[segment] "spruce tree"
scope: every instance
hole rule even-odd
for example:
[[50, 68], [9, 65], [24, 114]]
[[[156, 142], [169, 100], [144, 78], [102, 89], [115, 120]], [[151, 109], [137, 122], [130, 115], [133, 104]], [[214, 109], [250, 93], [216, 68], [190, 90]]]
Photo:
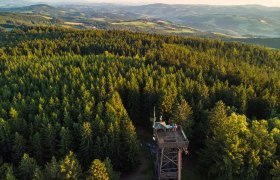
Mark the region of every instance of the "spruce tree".
[[62, 174], [62, 178], [64, 179], [71, 180], [78, 180], [81, 176], [82, 171], [78, 160], [75, 155], [71, 150], [68, 155], [66, 155], [64, 159], [60, 161], [60, 173]]
[[32, 179], [35, 173], [36, 169], [40, 168], [39, 167], [34, 159], [28, 156], [30, 155], [27, 154], [25, 152], [19, 164], [19, 166], [17, 172], [18, 172], [18, 176], [17, 177], [25, 180], [29, 180]]
[[100, 161], [99, 159], [95, 159], [92, 163], [89, 170], [89, 175], [87, 176], [87, 180], [109, 180], [109, 177], [105, 164]]

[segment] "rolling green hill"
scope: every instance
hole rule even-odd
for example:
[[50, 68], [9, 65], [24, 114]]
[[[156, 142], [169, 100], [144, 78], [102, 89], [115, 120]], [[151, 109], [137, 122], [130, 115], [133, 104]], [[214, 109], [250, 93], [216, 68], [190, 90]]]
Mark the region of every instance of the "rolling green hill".
[[155, 4], [140, 6], [122, 6], [106, 4], [71, 5], [67, 5], [56, 7], [43, 4], [38, 4], [30, 6], [17, 8], [0, 8], [1, 11], [42, 14], [53, 17], [65, 19], [67, 21], [82, 21], [82, 23], [92, 23], [89, 19], [96, 18], [104, 18], [109, 24], [116, 23], [119, 21], [133, 21], [137, 19], [147, 19], [148, 21], [152, 19], [157, 19], [171, 22], [180, 26], [186, 26], [205, 33], [221, 33], [233, 36], [256, 37], [280, 37], [280, 16], [279, 14], [280, 8], [272, 8], [261, 6], [218, 6], [196, 5], [177, 5]]
[[255, 36], [262, 36], [279, 37], [280, 23], [280, 8], [272, 8], [261, 6], [254, 6], [250, 5], [240, 6], [219, 6], [197, 5], [177, 5], [155, 4], [148, 5], [131, 7], [123, 8], [130, 12], [138, 13], [144, 15], [156, 18], [160, 18], [171, 21], [175, 23], [182, 24], [186, 24], [194, 28], [196, 28], [202, 31], [213, 32], [219, 32], [233, 35], [242, 36], [246, 36], [250, 35]]
[[7, 29], [12, 28], [23, 26], [42, 25], [47, 25], [45, 26], [52, 25], [57, 25], [62, 24], [62, 21], [59, 19], [54, 18], [46, 15], [29, 13], [30, 14], [16, 13], [0, 12], [0, 26]]
[[[183, 6], [159, 4], [133, 7], [121, 6], [104, 4], [92, 5], [87, 6], [83, 5], [76, 6], [70, 5], [55, 7], [43, 4], [32, 5], [32, 6], [12, 8], [0, 8], [0, 14], [1, 18], [0, 23], [0, 27], [10, 30], [16, 27], [35, 25], [49, 25], [61, 27], [84, 29], [101, 29], [110, 30], [108, 29], [127, 30], [137, 32], [145, 32], [167, 34], [173, 34], [186, 36], [214, 38], [230, 41], [238, 41], [248, 43], [254, 43], [274, 48], [279, 48], [278, 44], [280, 44], [278, 36], [279, 26], [277, 8], [268, 8], [260, 6], [223, 7], [207, 6]], [[275, 36], [275, 38], [267, 38], [258, 36]], [[259, 15], [258, 11], [263, 11], [262, 15]], [[176, 14], [171, 13], [176, 11]]]
[[240, 39], [236, 38], [237, 39], [231, 39], [231, 41], [236, 41], [248, 43], [255, 44], [257, 44], [273, 48], [278, 49], [280, 49], [280, 38], [244, 38]]

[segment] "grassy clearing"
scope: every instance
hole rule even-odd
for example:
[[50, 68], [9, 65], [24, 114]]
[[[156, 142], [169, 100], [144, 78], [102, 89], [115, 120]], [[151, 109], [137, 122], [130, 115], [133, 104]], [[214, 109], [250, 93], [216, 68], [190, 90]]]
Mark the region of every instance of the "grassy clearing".
[[76, 26], [79, 25], [83, 25], [83, 23], [75, 22], [64, 22], [64, 24], [68, 25], [72, 25]]
[[107, 20], [104, 18], [90, 18], [91, 20], [101, 22], [105, 22]]
[[54, 18], [50, 17], [41, 15], [39, 16], [49, 20], [52, 20]]
[[[131, 26], [139, 28], [141, 28], [146, 29], [144, 28], [159, 29], [163, 31], [163, 32], [170, 33], [178, 34], [181, 33], [195, 33], [196, 31], [192, 29], [188, 28], [173, 27], [170, 23], [165, 21], [160, 21], [160, 20], [156, 22], [152, 22], [136, 21], [132, 21], [116, 22], [111, 24], [116, 25], [118, 25]], [[171, 26], [168, 26], [169, 25]]]
[[113, 23], [111, 24], [118, 25], [133, 26], [141, 28], [150, 28], [157, 27], [158, 25], [158, 24], [151, 22], [149, 22], [145, 23], [147, 22], [137, 21], [126, 21], [128, 22]]
[[166, 32], [171, 33], [195, 33], [195, 31], [190, 29], [176, 29], [174, 30], [166, 30]]
[[4, 28], [8, 31], [11, 31], [15, 28]]
[[68, 25], [61, 25], [61, 27], [66, 28], [72, 28], [72, 26]]
[[229, 38], [243, 38], [239, 36], [230, 35], [217, 32], [213, 32], [213, 34], [224, 37]]

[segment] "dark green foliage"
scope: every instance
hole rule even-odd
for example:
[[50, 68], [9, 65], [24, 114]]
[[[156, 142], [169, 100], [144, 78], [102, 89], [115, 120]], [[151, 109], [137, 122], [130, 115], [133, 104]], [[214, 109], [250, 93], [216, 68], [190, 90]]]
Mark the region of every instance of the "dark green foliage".
[[5, 28], [10, 28], [19, 27], [23, 25], [27, 26], [34, 25], [55, 25], [61, 23], [62, 23], [62, 21], [55, 18], [49, 18], [43, 15], [37, 14], [27, 14], [22, 13], [22, 14], [6, 12], [0, 12], [0, 26], [4, 27]]
[[110, 180], [119, 180], [120, 178], [120, 173], [115, 171], [114, 172], [113, 166], [110, 159], [107, 157], [106, 158], [103, 162], [104, 163], [107, 170], [108, 175], [109, 179]]
[[232, 179], [238, 178], [247, 179], [252, 179], [269, 177], [269, 173], [267, 171], [272, 164], [274, 157], [277, 144], [274, 141], [272, 134], [268, 130], [267, 121], [263, 120], [259, 121], [255, 120], [249, 125], [247, 122], [246, 116], [233, 113], [227, 117], [225, 105], [220, 101], [216, 105], [209, 114], [209, 120], [210, 124], [209, 129], [209, 134], [205, 140], [205, 147], [200, 152], [200, 162], [202, 167], [209, 168], [206, 172], [208, 172], [207, 176], [211, 178]]
[[29, 155], [25, 153], [22, 158], [19, 164], [18, 171], [18, 177], [25, 180], [29, 180], [33, 178], [37, 178], [35, 177], [38, 176], [38, 170], [39, 168], [36, 162], [33, 158], [29, 157]]
[[273, 180], [279, 180], [280, 178], [280, 165], [279, 161], [276, 161], [273, 165], [273, 169], [271, 169], [271, 173], [272, 177]]
[[83, 123], [82, 132], [82, 138], [80, 146], [80, 149], [82, 160], [85, 164], [85, 167], [88, 167], [90, 165], [92, 158], [93, 160], [94, 152], [94, 148], [93, 135], [91, 126], [89, 122], [85, 122]]
[[277, 49], [280, 49], [280, 44], [279, 46], [280, 38], [244, 38], [242, 39], [230, 39], [233, 41], [237, 41], [249, 43], [259, 44], [265, 46]]
[[[151, 128], [150, 119], [155, 105], [157, 115], [163, 113], [166, 121], [181, 124], [191, 139], [198, 146], [190, 146], [190, 152], [203, 149], [201, 157], [208, 175], [212, 177], [222, 177], [231, 178], [236, 175], [251, 178], [268, 176], [270, 169], [279, 167], [272, 165], [279, 156], [279, 127], [276, 119], [280, 112], [280, 65], [280, 52], [248, 45], [211, 40], [115, 31], [86, 31], [48, 27], [27, 27], [20, 31], [0, 32], [0, 72], [0, 164], [9, 162], [15, 171], [16, 177], [36, 179], [46, 176], [50, 179], [66, 178], [68, 170], [62, 172], [59, 164], [71, 169], [69, 161], [77, 163], [77, 178], [86, 178], [78, 174], [88, 171], [94, 159], [104, 160], [108, 156], [115, 170], [123, 172], [132, 170], [139, 165], [139, 149], [134, 124]], [[233, 148], [239, 146], [245, 150], [241, 152]], [[264, 121], [256, 121], [262, 119], [271, 119], [268, 124]], [[208, 168], [216, 163], [218, 168]], [[28, 153], [31, 157], [25, 155], [21, 161], [23, 153]], [[237, 160], [233, 159], [229, 153], [233, 153]], [[204, 152], [213, 152], [207, 157]], [[263, 129], [260, 134], [257, 129]], [[218, 102], [214, 109], [209, 111]], [[235, 127], [244, 127], [240, 130]]]
[[175, 104], [172, 112], [173, 112], [171, 117], [170, 120], [171, 123], [175, 123], [179, 125], [181, 125], [184, 130], [184, 131], [188, 137], [191, 137], [191, 135], [193, 131], [193, 127], [192, 127], [194, 123], [193, 120], [193, 116], [192, 118], [193, 113], [192, 109], [188, 103], [183, 99], [180, 103], [177, 103]]
[[60, 143], [59, 145], [60, 155], [65, 156], [72, 148], [72, 136], [71, 131], [67, 128], [62, 127], [60, 133]]
[[24, 139], [21, 135], [16, 132], [15, 135], [15, 136], [12, 148], [13, 152], [13, 161], [17, 163], [22, 159], [20, 158], [22, 158], [25, 151], [25, 141]]
[[14, 180], [16, 179], [14, 174], [13, 169], [12, 167], [5, 163], [6, 164], [3, 164], [0, 168], [0, 179], [7, 180]]
[[58, 162], [57, 162], [55, 157], [52, 157], [52, 160], [48, 163], [46, 165], [43, 173], [45, 178], [45, 179], [54, 180], [58, 180], [62, 178], [62, 176], [60, 172], [60, 167]]

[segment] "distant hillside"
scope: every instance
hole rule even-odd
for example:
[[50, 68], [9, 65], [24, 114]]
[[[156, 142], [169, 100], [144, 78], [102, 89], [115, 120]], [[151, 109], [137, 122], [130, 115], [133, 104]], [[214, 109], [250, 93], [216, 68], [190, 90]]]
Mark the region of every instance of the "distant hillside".
[[[71, 8], [63, 8], [55, 7], [44, 4], [38, 4], [34, 5], [22, 7], [4, 8], [0, 8], [0, 11], [5, 18], [6, 19], [2, 19], [0, 26], [9, 27], [11, 23], [15, 26], [22, 25], [52, 25], [71, 28], [73, 27], [83, 29], [97, 27], [101, 29], [105, 29], [108, 28], [108, 23], [104, 22], [91, 22], [89, 18], [86, 14], [75, 9]], [[7, 19], [12, 21], [4, 21]], [[90, 12], [93, 13], [95, 12]]]
[[236, 39], [230, 39], [230, 41], [236, 41], [248, 43], [255, 44], [263, 45], [269, 47], [277, 49], [280, 49], [280, 38], [244, 38], [238, 39], [238, 38]]
[[14, 27], [36, 25], [50, 25], [69, 28], [90, 29], [121, 30], [137, 32], [144, 32], [166, 34], [173, 34], [185, 36], [215, 38], [228, 41], [237, 41], [258, 44], [274, 48], [280, 48], [280, 17], [279, 8], [271, 8], [260, 6], [216, 6], [194, 5], [176, 5], [156, 4], [141, 6], [126, 6], [107, 4], [100, 4], [78, 5], [66, 5], [53, 7], [45, 4], [39, 4], [22, 7], [18, 7], [0, 8], [0, 27], [10, 30]]
[[233, 35], [246, 36], [250, 35], [253, 36], [280, 37], [280, 8], [272, 8], [261, 6], [254, 6], [250, 5], [244, 6], [219, 6], [197, 5], [177, 5], [155, 4], [140, 6], [128, 7], [122, 8], [127, 11], [137, 13], [148, 16], [156, 18], [162, 18], [177, 23], [182, 24], [186, 24], [190, 26], [204, 31], [211, 32], [220, 32], [229, 34]]
[[21, 26], [42, 25], [57, 25], [62, 23], [63, 22], [59, 19], [53, 18], [45, 15], [35, 14], [24, 14], [14, 13], [4, 12], [0, 12], [0, 27], [5, 28], [7, 29], [16, 27]]
[[1, 0], [0, 3], [0, 8], [6, 8], [19, 7], [26, 6], [34, 4], [34, 3], [31, 2], [27, 0], [19, 0], [21, 1], [17, 0], [10, 0], [4, 1], [6, 0]]
[[33, 13], [38, 14], [51, 15], [52, 17], [61, 16], [63, 14], [63, 10], [55, 7], [44, 4], [38, 4], [36, 5], [26, 6], [22, 7], [4, 8], [0, 8], [0, 12], [9, 12], [26, 13]]

